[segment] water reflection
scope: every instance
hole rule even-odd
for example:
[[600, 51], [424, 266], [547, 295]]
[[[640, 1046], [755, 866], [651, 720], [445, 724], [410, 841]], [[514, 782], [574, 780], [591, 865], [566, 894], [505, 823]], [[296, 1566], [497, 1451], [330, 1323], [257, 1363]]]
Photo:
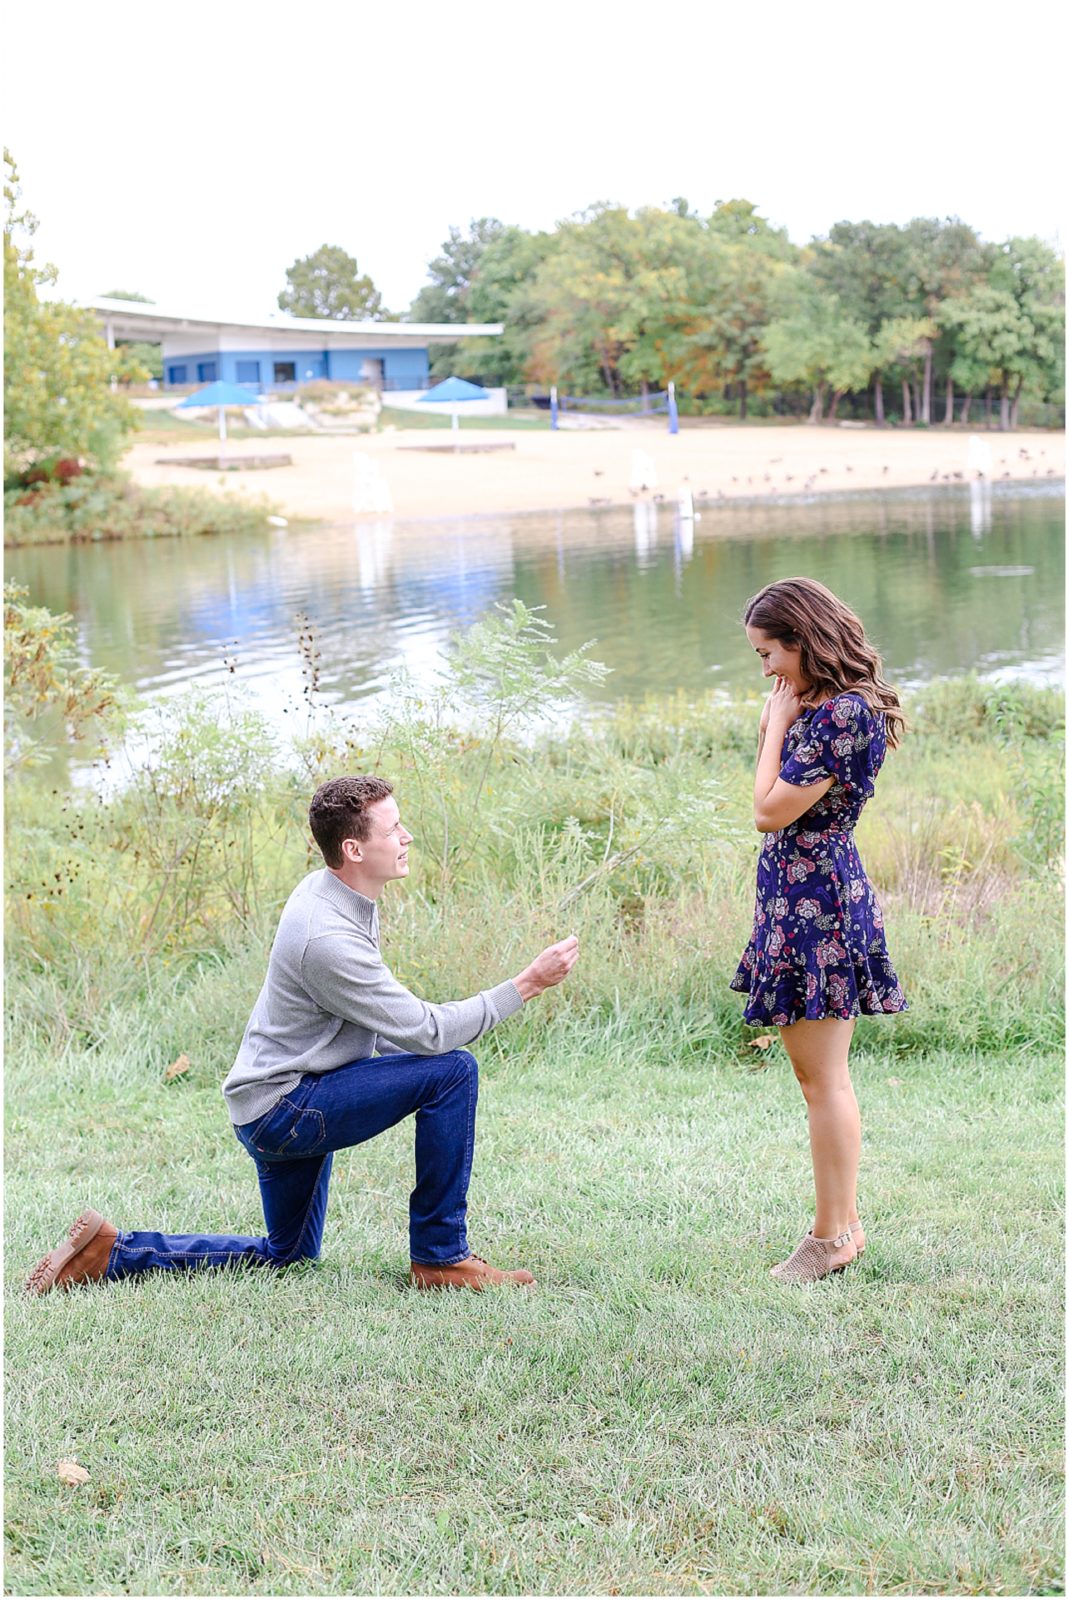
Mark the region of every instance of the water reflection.
[[986, 480], [971, 480], [969, 487], [970, 530], [974, 538], [978, 540], [993, 529], [993, 491], [991, 483]]
[[651, 501], [637, 501], [633, 507], [634, 541], [636, 561], [640, 571], [651, 565], [652, 557], [657, 545], [657, 504]]
[[545, 609], [565, 650], [597, 638], [597, 655], [614, 669], [603, 693], [610, 698], [638, 697], [651, 690], [754, 689], [758, 678], [738, 622], [747, 597], [776, 577], [802, 572], [827, 582], [860, 611], [884, 654], [891, 677], [908, 683], [968, 669], [1051, 681], [1060, 675], [1063, 643], [1064, 501], [1058, 492], [1006, 492], [980, 482], [959, 489], [814, 504], [706, 505], [689, 517], [681, 500], [659, 505], [647, 496], [626, 509], [405, 524], [387, 516], [344, 526], [269, 530], [264, 535], [9, 551], [8, 575], [29, 586], [34, 602], [75, 614], [82, 656], [154, 698], [192, 683], [240, 682], [271, 715], [303, 693], [297, 617], [307, 617], [315, 631], [324, 699], [353, 706], [380, 693], [390, 669], [403, 664], [418, 674], [438, 660], [449, 635], [513, 596]]
[[392, 542], [392, 522], [388, 520], [359, 524], [356, 530], [358, 554], [360, 589], [366, 593], [375, 590], [381, 583], [388, 568]]
[[676, 524], [676, 551], [680, 563], [688, 562], [693, 558], [695, 534], [694, 516], [692, 506], [689, 512], [681, 507], [677, 515]]

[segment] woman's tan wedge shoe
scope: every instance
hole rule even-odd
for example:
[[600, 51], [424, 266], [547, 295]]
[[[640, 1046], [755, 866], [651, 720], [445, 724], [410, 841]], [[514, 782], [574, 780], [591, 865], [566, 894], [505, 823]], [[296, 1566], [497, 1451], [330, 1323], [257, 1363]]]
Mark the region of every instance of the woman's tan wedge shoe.
[[851, 1236], [851, 1231], [848, 1227], [843, 1233], [831, 1238], [817, 1238], [811, 1231], [806, 1235], [788, 1259], [771, 1268], [771, 1276], [781, 1283], [811, 1283], [841, 1271], [858, 1257], [858, 1250]]

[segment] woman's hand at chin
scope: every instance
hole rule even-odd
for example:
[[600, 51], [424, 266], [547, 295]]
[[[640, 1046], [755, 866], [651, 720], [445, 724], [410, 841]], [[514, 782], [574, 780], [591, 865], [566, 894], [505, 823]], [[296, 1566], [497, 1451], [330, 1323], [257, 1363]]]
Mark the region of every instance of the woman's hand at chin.
[[798, 717], [802, 709], [801, 699], [791, 684], [785, 678], [777, 677], [773, 691], [766, 702], [767, 718], [766, 727], [775, 726], [786, 728]]

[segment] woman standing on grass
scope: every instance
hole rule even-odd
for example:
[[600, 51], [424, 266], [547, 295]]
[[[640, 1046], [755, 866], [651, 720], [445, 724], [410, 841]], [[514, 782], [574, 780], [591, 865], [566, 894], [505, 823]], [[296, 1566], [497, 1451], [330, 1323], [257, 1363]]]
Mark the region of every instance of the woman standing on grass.
[[755, 826], [767, 836], [759, 857], [754, 930], [730, 987], [747, 994], [746, 1023], [777, 1025], [807, 1105], [816, 1198], [815, 1224], [788, 1259], [771, 1269], [779, 1282], [810, 1282], [841, 1270], [864, 1252], [865, 1238], [858, 1216], [856, 1188], [860, 1149], [860, 1119], [847, 1063], [857, 1015], [903, 1011], [906, 1003], [885, 946], [882, 913], [857, 854], [852, 833], [890, 746], [897, 746], [904, 723], [898, 696], [882, 677], [882, 664], [858, 617], [820, 582], [795, 577], [768, 585], [746, 604], [745, 633], [775, 685], [761, 713], [754, 793]]

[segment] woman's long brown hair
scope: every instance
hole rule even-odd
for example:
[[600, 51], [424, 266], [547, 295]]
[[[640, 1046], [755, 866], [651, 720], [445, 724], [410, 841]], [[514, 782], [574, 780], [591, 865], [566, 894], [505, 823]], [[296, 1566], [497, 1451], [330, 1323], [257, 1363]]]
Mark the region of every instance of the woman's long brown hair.
[[885, 714], [888, 746], [896, 748], [906, 725], [896, 690], [883, 678], [881, 657], [867, 639], [860, 618], [823, 584], [801, 576], [769, 584], [746, 603], [744, 623], [791, 648], [800, 648], [800, 672], [810, 686], [807, 699], [818, 704], [846, 691], [863, 697], [872, 711]]

